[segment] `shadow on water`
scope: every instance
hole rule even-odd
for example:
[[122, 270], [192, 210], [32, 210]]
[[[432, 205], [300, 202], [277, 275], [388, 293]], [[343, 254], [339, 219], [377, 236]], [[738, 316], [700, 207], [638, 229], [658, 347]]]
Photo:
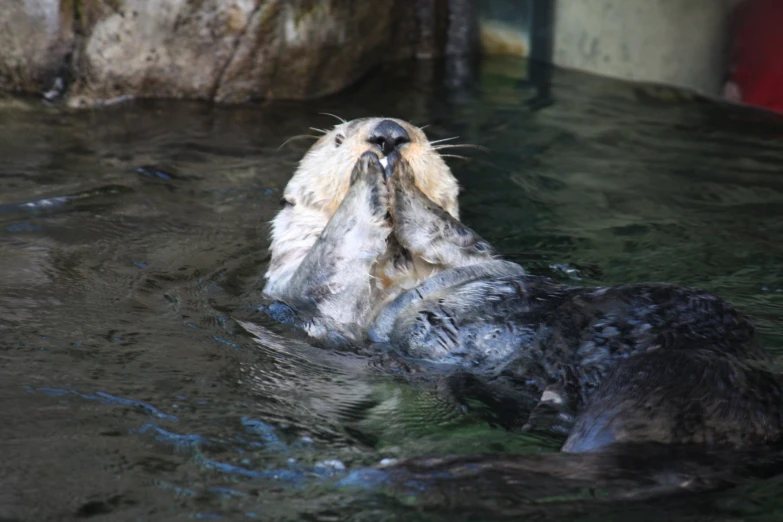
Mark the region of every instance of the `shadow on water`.
[[[348, 118], [372, 115], [397, 116], [425, 126], [431, 139], [451, 137], [490, 148], [489, 155], [471, 151], [469, 161], [449, 160], [462, 185], [462, 218], [509, 257], [539, 274], [591, 284], [660, 280], [711, 289], [755, 317], [769, 351], [783, 358], [783, 122], [762, 114], [702, 100], [673, 90], [638, 86], [558, 70], [544, 86], [520, 61], [491, 60], [474, 75], [464, 69], [394, 64], [346, 93], [320, 101], [219, 107], [187, 102], [136, 102], [92, 112], [67, 112], [16, 99], [0, 99], [0, 444], [0, 519], [17, 520], [88, 518], [111, 520], [259, 519], [270, 520], [486, 520], [520, 516], [540, 520], [772, 520], [780, 516], [783, 493], [778, 455], [676, 454], [652, 446], [605, 457], [556, 455], [560, 439], [509, 433], [487, 424], [477, 413], [460, 413], [427, 391], [404, 385], [356, 355], [318, 350], [257, 310], [259, 283], [267, 258], [266, 222], [277, 212], [281, 191], [310, 141], [286, 139], [332, 123], [324, 111]], [[658, 497], [697, 475], [691, 493]]]

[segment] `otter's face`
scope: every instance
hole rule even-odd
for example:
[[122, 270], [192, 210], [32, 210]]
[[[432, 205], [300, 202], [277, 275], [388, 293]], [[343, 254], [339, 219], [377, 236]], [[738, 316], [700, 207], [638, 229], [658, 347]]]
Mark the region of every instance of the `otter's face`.
[[409, 163], [415, 175], [415, 184], [426, 196], [458, 219], [458, 207], [457, 203], [458, 187], [456, 180], [440, 155], [433, 148], [422, 130], [402, 120], [387, 118], [363, 118], [340, 124], [324, 134], [310, 149], [301, 161], [295, 174], [285, 189], [284, 198], [288, 203], [299, 205], [331, 215], [336, 211], [349, 189], [351, 173], [361, 155], [369, 150], [378, 154], [383, 165], [387, 156], [396, 149]]

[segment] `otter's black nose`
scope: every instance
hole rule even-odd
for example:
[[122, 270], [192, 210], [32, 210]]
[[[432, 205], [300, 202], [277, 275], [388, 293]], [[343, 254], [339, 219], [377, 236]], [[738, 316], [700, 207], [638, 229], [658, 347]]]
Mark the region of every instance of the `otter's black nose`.
[[382, 120], [371, 132], [368, 141], [379, 146], [385, 157], [403, 144], [410, 142], [410, 137], [404, 128], [395, 122], [390, 120]]

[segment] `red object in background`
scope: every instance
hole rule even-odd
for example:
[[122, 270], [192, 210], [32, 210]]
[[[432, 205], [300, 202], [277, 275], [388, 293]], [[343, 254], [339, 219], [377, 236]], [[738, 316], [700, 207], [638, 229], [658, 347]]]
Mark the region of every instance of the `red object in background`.
[[733, 42], [733, 56], [732, 69], [726, 89], [726, 96], [734, 101], [756, 106], [783, 113], [783, 0], [746, 0], [738, 7]]

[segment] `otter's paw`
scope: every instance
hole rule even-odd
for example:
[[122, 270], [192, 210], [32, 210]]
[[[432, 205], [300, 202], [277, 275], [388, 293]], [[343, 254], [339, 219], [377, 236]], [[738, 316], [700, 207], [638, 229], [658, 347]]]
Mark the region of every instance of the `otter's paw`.
[[415, 188], [415, 177], [413, 169], [410, 165], [400, 154], [397, 149], [388, 155], [386, 159], [387, 163], [385, 167], [385, 176], [389, 184], [394, 187], [394, 190], [405, 192]]
[[395, 163], [393, 174], [388, 180], [392, 199], [391, 213], [394, 223], [396, 236], [400, 244], [407, 250], [432, 264], [450, 267], [464, 266], [493, 259], [493, 251], [490, 245], [469, 228], [457, 220], [425, 195], [416, 185], [416, 180], [413, 169], [401, 156]]
[[351, 179], [352, 186], [360, 190], [366, 190], [367, 201], [369, 205], [369, 209], [372, 215], [379, 220], [386, 221], [389, 207], [389, 193], [385, 183], [385, 175], [384, 168], [376, 154], [370, 151], [361, 155], [352, 172]]

